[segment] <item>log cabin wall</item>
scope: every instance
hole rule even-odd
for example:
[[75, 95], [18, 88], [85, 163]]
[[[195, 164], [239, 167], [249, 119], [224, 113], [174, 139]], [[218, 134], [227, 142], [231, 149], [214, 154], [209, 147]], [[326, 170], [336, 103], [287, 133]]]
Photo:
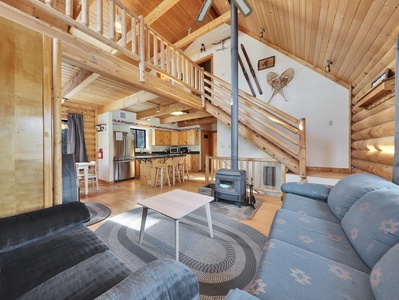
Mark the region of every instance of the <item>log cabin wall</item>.
[[[392, 181], [394, 152], [395, 114], [395, 82], [394, 78], [389, 78], [382, 82], [371, 87], [373, 80], [364, 88], [352, 98], [352, 132], [351, 136], [352, 140], [352, 150], [351, 154], [352, 162], [352, 173], [372, 173]], [[380, 75], [387, 69], [395, 73], [395, 60], [393, 60], [386, 67], [381, 69]], [[375, 65], [382, 66], [381, 61]]]
[[79, 114], [83, 115], [84, 125], [84, 133], [87, 153], [89, 162], [97, 159], [97, 133], [95, 128], [97, 117], [97, 110], [92, 106], [73, 103], [72, 101], [68, 101], [62, 104], [62, 114], [61, 116], [63, 120], [67, 120], [68, 113]]
[[0, 64], [1, 68], [0, 77], [1, 86], [0, 93], [0, 145], [1, 159], [0, 186], [0, 218], [53, 205], [52, 188], [52, 170], [51, 87], [51, 62], [51, 39], [0, 17]]

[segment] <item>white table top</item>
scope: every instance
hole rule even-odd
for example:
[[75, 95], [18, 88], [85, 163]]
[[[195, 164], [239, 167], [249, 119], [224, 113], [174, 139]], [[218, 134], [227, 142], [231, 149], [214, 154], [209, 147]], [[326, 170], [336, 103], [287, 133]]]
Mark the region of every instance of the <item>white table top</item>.
[[138, 204], [158, 212], [173, 219], [177, 220], [185, 216], [195, 210], [214, 200], [214, 197], [204, 195], [196, 193], [178, 189], [145, 199], [137, 201]]
[[90, 161], [92, 162], [77, 162], [76, 165], [78, 167], [92, 166], [96, 165], [96, 162], [94, 161]]

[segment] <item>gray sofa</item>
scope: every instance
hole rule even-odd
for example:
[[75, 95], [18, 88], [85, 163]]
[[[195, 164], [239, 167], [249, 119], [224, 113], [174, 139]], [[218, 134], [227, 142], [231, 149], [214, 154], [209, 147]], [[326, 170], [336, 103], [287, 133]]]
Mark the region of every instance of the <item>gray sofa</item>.
[[100, 238], [82, 223], [90, 219], [89, 213], [85, 205], [79, 202], [72, 202], [36, 211], [0, 219], [0, 299], [97, 299], [198, 299], [199, 295], [198, 283], [195, 274], [184, 265], [176, 261], [166, 259], [153, 261], [136, 272], [132, 272], [126, 264], [114, 254]]
[[284, 183], [281, 190], [285, 193], [283, 200], [282, 207], [275, 215], [268, 241], [258, 267], [250, 293], [236, 289], [229, 292], [225, 299], [332, 299], [399, 299], [399, 187], [383, 178], [369, 174], [352, 174], [340, 180], [334, 187], [319, 184], [303, 183]]

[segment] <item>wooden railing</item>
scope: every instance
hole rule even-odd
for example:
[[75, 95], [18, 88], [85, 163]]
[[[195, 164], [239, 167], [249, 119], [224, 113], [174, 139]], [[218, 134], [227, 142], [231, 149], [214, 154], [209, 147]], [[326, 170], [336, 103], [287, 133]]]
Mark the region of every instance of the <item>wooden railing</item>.
[[[269, 158], [238, 158], [238, 169], [246, 171], [247, 183], [253, 183], [254, 191], [261, 192], [259, 191], [265, 192], [281, 194], [280, 185], [285, 182], [286, 168], [285, 166], [274, 159]], [[206, 155], [205, 168], [205, 183], [207, 184], [215, 182], [215, 177], [217, 169], [226, 168], [231, 169], [231, 158], [229, 157], [210, 156]], [[264, 179], [265, 173], [264, 167], [275, 167], [275, 173], [276, 177], [275, 179], [276, 185], [266, 185]]]
[[[247, 135], [247, 139], [251, 138], [259, 144], [265, 143], [264, 150], [270, 149], [270, 155], [286, 165], [286, 167], [303, 178], [306, 178], [306, 124], [305, 119], [297, 119], [286, 113], [254, 97], [243, 91], [239, 90], [239, 123], [252, 132], [252, 137]], [[206, 105], [207, 111], [222, 119], [220, 111], [225, 112], [229, 117], [231, 112], [231, 85], [217, 77], [205, 71], [205, 77], [209, 77], [211, 80], [205, 79]], [[217, 107], [218, 111], [214, 111], [213, 107]], [[227, 118], [226, 123], [231, 122]], [[267, 141], [272, 142], [272, 146]]]
[[[45, 4], [38, 0], [25, 0], [56, 19], [83, 33], [82, 38], [86, 40], [88, 36], [108, 46], [110, 50], [117, 51], [131, 58], [139, 63], [140, 81], [144, 81], [146, 68], [150, 69], [154, 75], [183, 86], [188, 93], [195, 94], [202, 98], [202, 104], [208, 112], [213, 112], [212, 107], [219, 109], [214, 115], [226, 123], [230, 122], [227, 117], [221, 118], [220, 110], [230, 117], [231, 101], [231, 85], [207, 72], [200, 67], [149, 26], [145, 24], [142, 16], [137, 16], [118, 0], [105, 0], [81, 1], [81, 15], [75, 20], [72, 16], [74, 0], [65, 0], [65, 10], [60, 11], [53, 8], [53, 0], [45, 0]], [[242, 91], [239, 91], [239, 120], [241, 132], [245, 126], [247, 130], [243, 134], [245, 138], [249, 139], [271, 156], [284, 163], [287, 168], [293, 172], [300, 175], [301, 179], [306, 179], [306, 138], [305, 119], [297, 119], [258, 99]], [[211, 79], [205, 79], [205, 75]]]

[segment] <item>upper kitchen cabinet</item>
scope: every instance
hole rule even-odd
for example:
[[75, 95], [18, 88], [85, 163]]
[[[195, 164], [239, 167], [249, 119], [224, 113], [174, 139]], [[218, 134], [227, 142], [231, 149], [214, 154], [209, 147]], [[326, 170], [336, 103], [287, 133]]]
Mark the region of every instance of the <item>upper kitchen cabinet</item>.
[[177, 131], [171, 131], [171, 140], [170, 144], [173, 145], [179, 145], [179, 132]]
[[178, 145], [187, 145], [187, 131], [179, 131], [178, 134]]
[[158, 146], [162, 146], [166, 145], [167, 146], [171, 145], [171, 131], [161, 130], [155, 129], [153, 135], [152, 144]]
[[187, 145], [199, 145], [199, 130], [188, 130], [187, 133]]

